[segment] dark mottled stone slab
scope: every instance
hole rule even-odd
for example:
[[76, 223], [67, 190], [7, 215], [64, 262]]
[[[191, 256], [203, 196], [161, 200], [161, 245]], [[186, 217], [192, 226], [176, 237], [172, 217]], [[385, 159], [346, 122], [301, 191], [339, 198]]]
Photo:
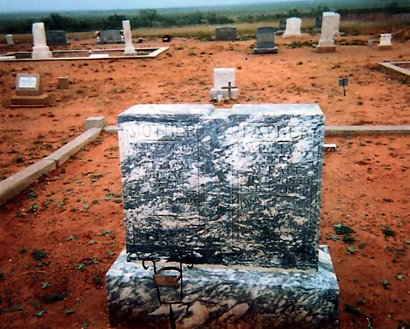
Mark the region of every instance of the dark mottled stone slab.
[[[271, 271], [261, 268], [236, 268], [220, 266], [219, 267], [204, 265], [196, 266], [192, 269], [183, 268], [183, 299], [181, 304], [173, 307], [178, 328], [225, 328], [229, 327], [252, 328], [265, 328], [332, 329], [337, 328], [338, 318], [338, 304], [339, 288], [327, 248], [322, 246], [319, 255], [318, 271]], [[122, 252], [107, 274], [108, 303], [111, 325], [132, 325], [145, 324], [152, 328], [168, 328], [168, 306], [159, 304], [156, 290], [153, 283], [153, 269], [144, 270], [141, 263], [126, 262], [126, 253]], [[172, 293], [161, 290], [163, 300]]]
[[46, 32], [46, 36], [47, 44], [50, 45], [67, 45], [66, 32], [62, 30], [49, 30]]
[[218, 41], [234, 41], [239, 39], [236, 27], [218, 27], [216, 28], [215, 29], [215, 40]]
[[322, 150], [324, 127], [323, 115], [318, 105], [237, 105], [230, 109], [215, 109], [208, 105], [142, 105], [133, 107], [119, 116], [119, 131], [121, 162], [123, 181], [126, 235], [126, 247], [129, 261], [151, 257], [172, 261], [190, 258], [195, 263], [307, 269], [317, 267], [319, 215], [321, 182]]

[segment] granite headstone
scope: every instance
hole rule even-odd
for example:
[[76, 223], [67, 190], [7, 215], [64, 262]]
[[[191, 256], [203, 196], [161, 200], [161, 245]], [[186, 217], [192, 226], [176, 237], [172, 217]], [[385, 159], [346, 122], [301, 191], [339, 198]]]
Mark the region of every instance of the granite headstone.
[[274, 39], [275, 35], [275, 29], [272, 27], [261, 27], [257, 29], [256, 36], [257, 39], [256, 48], [253, 49], [253, 53], [256, 54], [275, 54], [278, 52], [278, 48], [276, 47]]
[[124, 42], [120, 30], [101, 30], [100, 33], [99, 42], [97, 43], [103, 44], [122, 43]]
[[239, 39], [236, 27], [229, 27], [225, 26], [227, 27], [219, 27], [215, 28], [215, 40], [218, 41], [235, 41]]
[[52, 45], [67, 45], [66, 32], [62, 30], [49, 30], [46, 32], [47, 44]]

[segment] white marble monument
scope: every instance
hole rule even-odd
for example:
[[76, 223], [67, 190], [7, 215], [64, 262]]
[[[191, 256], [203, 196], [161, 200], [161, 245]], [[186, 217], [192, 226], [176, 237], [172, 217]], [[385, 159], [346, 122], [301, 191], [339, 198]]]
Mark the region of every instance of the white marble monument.
[[340, 15], [333, 12], [324, 12], [323, 15], [322, 22], [321, 35], [318, 46], [317, 48], [318, 52], [334, 52], [336, 48], [334, 38], [335, 34], [335, 30], [338, 29], [338, 23], [340, 20]]
[[283, 35], [284, 38], [289, 37], [299, 37], [302, 35], [301, 32], [301, 25], [302, 21], [300, 18], [292, 17], [293, 18], [288, 18], [286, 21], [286, 27], [285, 31]]
[[52, 53], [46, 43], [46, 37], [44, 23], [40, 22], [41, 23], [34, 23], [32, 27], [34, 46], [33, 45], [32, 59], [43, 59], [52, 58]]
[[7, 46], [8, 45], [14, 45], [14, 41], [13, 36], [12, 34], [7, 34], [5, 38]]
[[123, 29], [123, 33], [125, 44], [124, 55], [135, 55], [136, 53], [135, 49], [132, 42], [132, 36], [130, 22], [129, 20], [124, 20], [123, 22], [122, 20]]
[[381, 34], [380, 37], [379, 49], [386, 50], [391, 49], [392, 47], [392, 35], [390, 34]]
[[236, 86], [235, 81], [235, 75], [236, 71], [235, 68], [214, 68], [214, 83], [213, 87], [210, 91], [210, 99], [219, 101], [238, 98], [239, 90]]

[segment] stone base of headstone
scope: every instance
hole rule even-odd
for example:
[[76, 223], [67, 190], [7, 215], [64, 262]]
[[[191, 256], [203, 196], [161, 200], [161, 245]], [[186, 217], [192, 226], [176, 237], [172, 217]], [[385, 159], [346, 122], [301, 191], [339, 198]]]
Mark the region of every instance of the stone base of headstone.
[[125, 56], [132, 55], [136, 55], [137, 53], [134, 47], [128, 47], [130, 48], [125, 48], [124, 50], [124, 54]]
[[380, 50], [390, 50], [392, 49], [392, 45], [379, 45], [378, 48]]
[[319, 45], [316, 47], [316, 51], [319, 53], [329, 53], [336, 52], [336, 46], [323, 46]]
[[33, 59], [45, 59], [52, 58], [52, 52], [50, 51], [48, 46], [44, 46], [46, 47], [33, 47], [32, 58]]
[[254, 54], [277, 54], [278, 52], [278, 48], [276, 47], [272, 48], [254, 48], [252, 52]]
[[[209, 96], [211, 100], [215, 100], [219, 101], [224, 100], [228, 100], [229, 98], [229, 93], [227, 89], [222, 89], [212, 88], [210, 91]], [[231, 99], [237, 99], [239, 94], [239, 89], [232, 89], [231, 92]]]
[[50, 104], [50, 99], [48, 94], [41, 94], [43, 95], [35, 96], [22, 96], [18, 95], [12, 96], [11, 101], [11, 107], [42, 107], [46, 106]]
[[[327, 247], [321, 246], [319, 252], [319, 263], [317, 271], [292, 271], [252, 267], [234, 267], [196, 265], [191, 269], [183, 266], [183, 302], [172, 306], [177, 328], [226, 328], [230, 327], [253, 328], [285, 328], [312, 329], [337, 328], [339, 287]], [[145, 270], [140, 262], [127, 262], [124, 250], [107, 273], [108, 304], [111, 326], [136, 326], [140, 324], [149, 324], [151, 328], [168, 328], [169, 305], [160, 305], [157, 295], [157, 291], [153, 281], [153, 271], [152, 266]], [[162, 294], [161, 299], [169, 298], [169, 291]]]

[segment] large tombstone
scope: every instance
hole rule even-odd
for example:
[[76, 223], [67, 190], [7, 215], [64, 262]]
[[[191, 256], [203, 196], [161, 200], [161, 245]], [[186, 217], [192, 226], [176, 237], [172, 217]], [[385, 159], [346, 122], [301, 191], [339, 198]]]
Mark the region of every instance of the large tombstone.
[[315, 23], [313, 31], [313, 33], [319, 33], [321, 32], [322, 20], [322, 16], [318, 17], [315, 18]]
[[378, 48], [381, 50], [388, 50], [392, 48], [392, 35], [390, 34], [381, 34], [380, 36], [380, 40]]
[[46, 33], [47, 44], [52, 45], [68, 45], [66, 37], [66, 32], [62, 30], [48, 30]]
[[[178, 328], [202, 328], [227, 327], [230, 323], [262, 325], [271, 328], [334, 328], [337, 323], [338, 286], [327, 247], [319, 247], [319, 219], [324, 118], [318, 105], [269, 105], [236, 105], [231, 109], [215, 109], [209, 105], [142, 105], [131, 108], [119, 116], [119, 134], [126, 231], [126, 250], [119, 257], [107, 274], [110, 320], [113, 325], [135, 322], [148, 323], [154, 328], [162, 328], [166, 322], [166, 308], [160, 307], [172, 294], [160, 274], [170, 269], [167, 262], [196, 263], [191, 270], [179, 264], [184, 279], [174, 287], [184, 308], [176, 306], [174, 312]], [[154, 262], [154, 267], [146, 268], [149, 261]]]
[[102, 30], [101, 32], [100, 30], [100, 35], [98, 43], [103, 44], [123, 43], [124, 42], [120, 30]]
[[11, 106], [14, 107], [24, 106], [27, 107], [41, 107], [45, 106], [49, 104], [49, 95], [43, 92], [43, 85], [39, 74], [18, 74], [16, 80], [16, 86], [15, 95], [11, 99]]
[[214, 81], [213, 88], [211, 88], [209, 95], [211, 100], [215, 100], [219, 101], [233, 99], [237, 99], [239, 94], [239, 90], [235, 83], [235, 78], [236, 72], [235, 68], [214, 68]]
[[300, 18], [292, 17], [293, 18], [288, 18], [286, 21], [286, 29], [283, 35], [284, 38], [289, 37], [301, 37], [301, 25], [302, 21]]
[[132, 40], [132, 34], [131, 30], [130, 21], [129, 20], [125, 20], [123, 21], [122, 21], [124, 37], [125, 45], [124, 51], [124, 55], [135, 55], [136, 53], [136, 51], [133, 45]]
[[275, 29], [272, 27], [261, 27], [257, 29], [256, 36], [257, 41], [256, 46], [253, 50], [254, 55], [255, 54], [275, 54], [278, 52], [278, 48], [276, 47], [274, 39], [275, 35]]
[[219, 27], [215, 28], [215, 40], [218, 41], [235, 41], [239, 39], [236, 27], [230, 27], [226, 26], [224, 27]]
[[33, 39], [34, 46], [33, 47], [32, 55], [32, 59], [45, 59], [52, 58], [52, 54], [47, 45], [46, 41], [46, 37], [44, 23], [40, 22], [41, 23], [35, 23], [32, 25]]
[[318, 52], [333, 52], [336, 50], [334, 38], [335, 36], [335, 30], [338, 29], [338, 25], [340, 21], [340, 15], [336, 13], [332, 12], [325, 12], [323, 13], [321, 34], [319, 42], [317, 49]]

